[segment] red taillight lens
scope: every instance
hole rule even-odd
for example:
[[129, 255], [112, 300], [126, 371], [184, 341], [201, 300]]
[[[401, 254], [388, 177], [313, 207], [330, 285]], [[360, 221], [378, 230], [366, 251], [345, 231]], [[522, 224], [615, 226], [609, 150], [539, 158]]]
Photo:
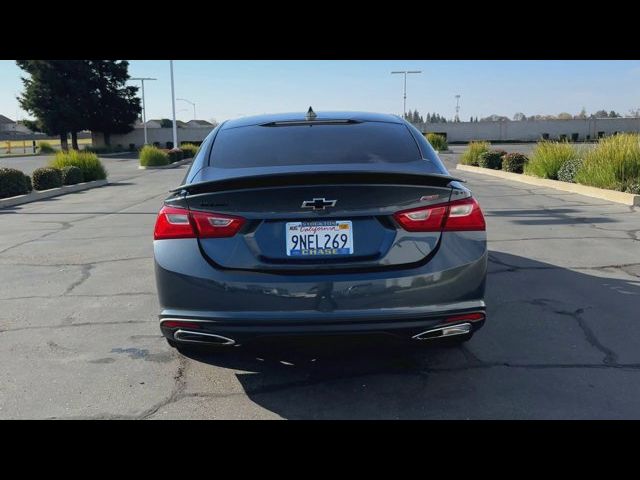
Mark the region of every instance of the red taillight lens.
[[471, 198], [467, 198], [445, 204], [441, 204], [398, 212], [393, 216], [405, 230], [413, 232], [450, 231], [472, 231], [477, 230], [484, 231], [486, 227], [483, 215], [479, 206], [475, 199]]
[[192, 227], [188, 210], [174, 207], [164, 206], [160, 211], [157, 218], [154, 230], [154, 240], [182, 238], [195, 238], [195, 233]]
[[244, 218], [218, 214], [219, 213], [196, 212], [181, 208], [165, 206], [160, 210], [157, 218], [154, 231], [154, 240], [185, 238], [213, 238], [230, 237], [236, 234], [245, 222]]
[[486, 226], [484, 217], [479, 205], [473, 197], [460, 200], [449, 203], [449, 210], [444, 229], [446, 231], [482, 231], [486, 230]]
[[446, 218], [447, 206], [441, 206], [425, 207], [399, 212], [394, 215], [395, 218], [405, 230], [413, 232], [441, 231]]
[[197, 322], [182, 321], [176, 320], [167, 320], [162, 322], [161, 321], [161, 326], [167, 328], [186, 328], [199, 329], [201, 328], [201, 324]]
[[235, 235], [246, 221], [243, 218], [219, 214], [218, 213], [192, 212], [191, 216], [198, 233], [198, 237], [203, 238], [212, 238], [231, 237]]
[[448, 323], [460, 321], [479, 321], [485, 319], [485, 313], [476, 312], [474, 313], [470, 313], [447, 317], [444, 321]]

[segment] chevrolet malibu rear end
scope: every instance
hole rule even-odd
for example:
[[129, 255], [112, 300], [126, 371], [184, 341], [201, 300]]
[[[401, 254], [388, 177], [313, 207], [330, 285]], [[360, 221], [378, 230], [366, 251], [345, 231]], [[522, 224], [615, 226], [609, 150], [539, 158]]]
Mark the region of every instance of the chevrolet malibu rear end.
[[451, 177], [423, 135], [404, 120], [390, 115], [344, 112], [281, 114], [227, 121], [216, 128], [203, 142], [186, 177], [164, 202], [154, 229], [154, 251], [161, 331], [172, 346], [212, 345], [229, 346], [266, 336], [389, 334], [419, 343], [435, 339], [458, 342], [468, 340], [485, 321], [484, 297], [487, 263], [485, 221], [479, 206], [468, 189]]

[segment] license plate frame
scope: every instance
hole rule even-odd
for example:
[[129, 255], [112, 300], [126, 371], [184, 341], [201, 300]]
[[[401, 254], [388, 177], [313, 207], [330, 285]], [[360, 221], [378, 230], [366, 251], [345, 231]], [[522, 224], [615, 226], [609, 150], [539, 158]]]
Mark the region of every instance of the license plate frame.
[[311, 221], [285, 222], [285, 248], [287, 257], [302, 258], [333, 257], [353, 256], [354, 252], [353, 222], [349, 220], [319, 220]]

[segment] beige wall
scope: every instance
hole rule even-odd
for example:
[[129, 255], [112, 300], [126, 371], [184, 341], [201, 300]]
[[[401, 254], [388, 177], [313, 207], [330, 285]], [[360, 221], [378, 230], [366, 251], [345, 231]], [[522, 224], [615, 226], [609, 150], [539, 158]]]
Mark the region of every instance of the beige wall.
[[[139, 147], [144, 146], [144, 130], [141, 128], [135, 128], [132, 132], [125, 134], [115, 134], [111, 135], [111, 146], [114, 147], [121, 145], [126, 149], [132, 143]], [[177, 128], [178, 143], [187, 142], [202, 142], [207, 135], [214, 129], [212, 128]], [[157, 141], [161, 147], [165, 147], [167, 141], [171, 142], [173, 138], [172, 128], [147, 128], [148, 143], [152, 144]], [[92, 142], [94, 147], [105, 147], [103, 134], [95, 131], [92, 135]]]
[[580, 141], [586, 140], [588, 135], [591, 140], [598, 138], [598, 132], [602, 132], [606, 135], [610, 135], [616, 132], [640, 132], [640, 118], [618, 118], [612, 119], [558, 120], [514, 121], [502, 122], [466, 122], [416, 125], [416, 127], [424, 133], [446, 133], [448, 142], [466, 142], [474, 140], [503, 141], [536, 141], [542, 138], [543, 134], [547, 133], [551, 139], [557, 139], [564, 134], [569, 141], [573, 133], [577, 133]]

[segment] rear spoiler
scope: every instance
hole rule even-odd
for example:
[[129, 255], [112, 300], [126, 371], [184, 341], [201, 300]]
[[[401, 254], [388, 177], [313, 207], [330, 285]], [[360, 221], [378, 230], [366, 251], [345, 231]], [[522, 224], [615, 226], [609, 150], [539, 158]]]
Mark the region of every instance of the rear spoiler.
[[342, 184], [385, 184], [438, 186], [445, 187], [451, 182], [455, 181], [464, 183], [464, 180], [449, 175], [432, 173], [422, 173], [418, 174], [386, 172], [364, 172], [360, 171], [346, 172], [325, 172], [304, 172], [278, 173], [241, 177], [216, 179], [207, 181], [185, 184], [169, 191], [178, 192], [185, 191], [190, 194], [229, 190], [297, 185]]

